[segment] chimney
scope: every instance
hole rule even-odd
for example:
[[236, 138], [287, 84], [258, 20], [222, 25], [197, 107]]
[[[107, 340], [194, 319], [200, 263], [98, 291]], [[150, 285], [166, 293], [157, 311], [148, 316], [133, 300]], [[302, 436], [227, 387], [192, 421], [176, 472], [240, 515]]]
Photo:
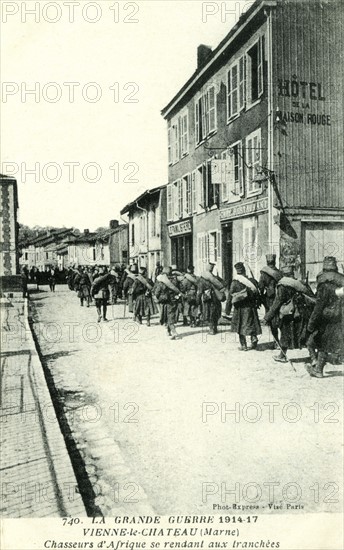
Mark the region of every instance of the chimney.
[[90, 233], [89, 229], [84, 229], [84, 235], [88, 235]]
[[110, 229], [116, 229], [119, 225], [119, 224], [118, 220], [111, 220], [109, 224]]
[[198, 69], [205, 65], [209, 58], [212, 52], [212, 48], [206, 45], [202, 44], [198, 46], [197, 51], [197, 69]]

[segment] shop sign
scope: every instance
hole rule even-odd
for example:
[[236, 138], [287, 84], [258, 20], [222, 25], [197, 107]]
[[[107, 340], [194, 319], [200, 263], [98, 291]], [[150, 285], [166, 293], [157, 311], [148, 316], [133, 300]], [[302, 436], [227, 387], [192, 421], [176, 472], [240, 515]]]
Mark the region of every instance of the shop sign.
[[191, 221], [189, 220], [185, 221], [179, 222], [178, 223], [168, 226], [168, 232], [170, 237], [178, 236], [184, 234], [191, 233], [192, 230]]
[[233, 206], [225, 208], [220, 211], [220, 219], [224, 220], [247, 216], [253, 214], [264, 211], [268, 209], [268, 198], [262, 198], [255, 201], [242, 204], [233, 205]]

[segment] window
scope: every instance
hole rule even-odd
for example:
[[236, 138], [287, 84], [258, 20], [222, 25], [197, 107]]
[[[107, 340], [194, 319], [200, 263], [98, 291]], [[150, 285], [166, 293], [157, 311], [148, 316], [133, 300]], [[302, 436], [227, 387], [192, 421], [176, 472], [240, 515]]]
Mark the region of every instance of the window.
[[214, 132], [216, 129], [216, 108], [215, 87], [212, 86], [196, 100], [195, 107], [195, 140], [197, 144], [208, 137], [210, 133]]
[[28, 260], [28, 254], [26, 251], [25, 256], [25, 260]]
[[238, 114], [240, 110], [245, 107], [245, 65], [244, 56], [242, 56], [235, 64], [231, 66], [228, 72], [227, 77], [227, 116], [228, 120]]
[[234, 202], [240, 200], [240, 196], [244, 195], [243, 174], [243, 165], [242, 144], [240, 140], [234, 144], [226, 151], [222, 153], [221, 158], [226, 161], [225, 168], [225, 176], [222, 185], [222, 201]]
[[184, 111], [181, 115], [169, 122], [168, 131], [168, 154], [169, 164], [173, 164], [179, 161], [181, 157], [186, 155], [188, 153], [189, 145], [188, 112]]
[[247, 62], [247, 103], [250, 104], [258, 100], [263, 92], [263, 72], [264, 50], [264, 35], [248, 50], [246, 58]]
[[205, 207], [205, 192], [204, 171], [204, 166], [202, 165], [200, 166], [199, 166], [196, 172], [196, 178], [197, 194], [199, 203], [198, 206], [199, 211], [202, 211]]
[[218, 256], [217, 252], [218, 248], [217, 243], [217, 232], [210, 232], [209, 235], [209, 261], [215, 263], [217, 262]]
[[259, 183], [254, 181], [257, 174], [261, 165], [261, 131], [262, 130], [258, 129], [246, 138], [246, 170], [247, 178], [246, 176], [247, 192], [248, 195], [255, 194], [261, 192], [261, 187]]
[[173, 220], [173, 184], [169, 184], [168, 186], [167, 184], [167, 221], [169, 221]]

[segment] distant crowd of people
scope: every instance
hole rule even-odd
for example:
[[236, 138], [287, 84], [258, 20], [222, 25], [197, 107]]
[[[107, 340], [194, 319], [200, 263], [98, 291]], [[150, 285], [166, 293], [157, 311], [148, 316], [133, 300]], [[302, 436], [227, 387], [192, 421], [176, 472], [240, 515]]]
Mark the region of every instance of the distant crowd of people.
[[236, 273], [228, 285], [214, 272], [215, 263], [208, 263], [197, 277], [191, 264], [184, 273], [175, 266], [161, 266], [158, 262], [153, 278], [147, 277], [147, 269], [138, 265], [107, 267], [72, 267], [68, 270], [66, 278], [70, 290], [76, 291], [82, 306], [88, 306], [94, 300], [99, 322], [107, 320], [107, 308], [109, 303], [116, 304], [119, 298], [124, 300], [124, 306], [132, 315], [134, 320], [141, 325], [144, 319], [149, 327], [153, 314], [160, 313], [160, 325], [165, 325], [168, 337], [173, 340], [178, 338], [176, 326], [179, 320], [186, 326], [209, 325], [209, 334], [216, 335], [224, 304], [225, 316], [231, 319], [231, 330], [239, 335], [240, 351], [259, 350], [258, 337], [262, 332], [258, 311], [262, 305], [265, 309], [264, 321], [270, 327], [274, 345], [280, 352], [273, 359], [281, 363], [288, 362], [287, 353], [289, 349], [308, 348], [310, 359], [307, 369], [310, 375], [322, 379], [326, 362], [339, 363], [344, 355], [344, 274], [339, 273], [336, 257], [325, 257], [322, 271], [317, 278], [317, 289], [315, 294], [308, 283], [295, 278], [293, 265], [286, 265], [276, 268], [276, 255], [271, 254], [266, 257], [266, 266], [261, 270], [258, 282], [251, 273], [247, 275], [245, 265], [240, 261], [234, 266]]

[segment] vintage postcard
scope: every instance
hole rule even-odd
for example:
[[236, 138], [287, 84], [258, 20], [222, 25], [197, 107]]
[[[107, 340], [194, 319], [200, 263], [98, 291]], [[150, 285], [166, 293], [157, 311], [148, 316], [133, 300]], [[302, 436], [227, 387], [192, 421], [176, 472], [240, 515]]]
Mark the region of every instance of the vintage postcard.
[[1, 199], [0, 216], [1, 414], [0, 545], [3, 550], [277, 549], [284, 550], [341, 550], [343, 546], [344, 204], [344, 5], [342, 0], [134, 0], [15, 0], [1, 2]]

